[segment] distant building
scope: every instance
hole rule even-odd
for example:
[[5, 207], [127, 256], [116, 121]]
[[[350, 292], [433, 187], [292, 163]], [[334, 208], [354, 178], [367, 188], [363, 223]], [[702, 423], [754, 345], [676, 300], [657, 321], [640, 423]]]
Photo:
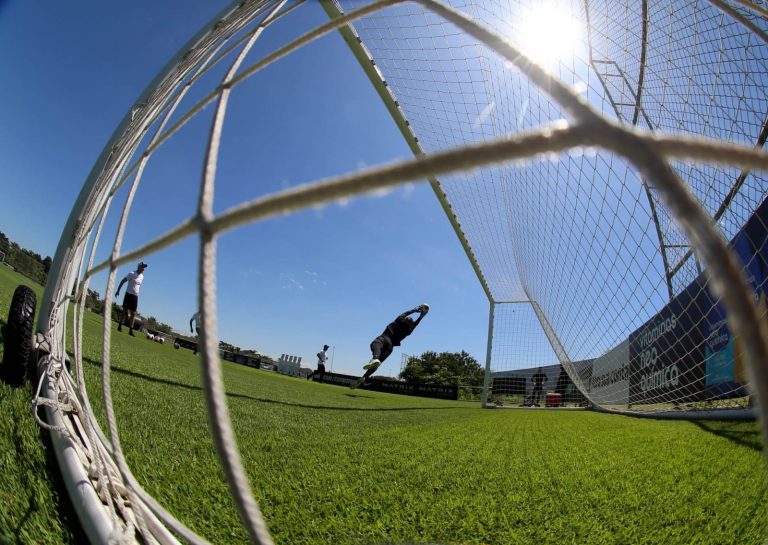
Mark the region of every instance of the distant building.
[[280, 358], [277, 362], [276, 371], [282, 374], [297, 377], [302, 376], [300, 365], [302, 357], [286, 354], [282, 354]]

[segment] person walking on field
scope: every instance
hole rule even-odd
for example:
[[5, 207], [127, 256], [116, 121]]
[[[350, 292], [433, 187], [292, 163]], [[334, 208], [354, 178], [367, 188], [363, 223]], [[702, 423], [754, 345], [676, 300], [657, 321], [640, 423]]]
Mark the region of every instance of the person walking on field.
[[[191, 333], [195, 333], [199, 340], [199, 334], [203, 324], [202, 319], [202, 315], [200, 311], [197, 311], [191, 318], [189, 324]], [[196, 355], [198, 350], [198, 344], [196, 344], [192, 355]], [[194, 324], [194, 331], [193, 328], [193, 322]]]
[[122, 332], [122, 324], [127, 321], [130, 336], [135, 336], [133, 332], [134, 325], [138, 304], [138, 300], [140, 289], [144, 279], [144, 271], [148, 265], [142, 261], [138, 265], [136, 270], [130, 272], [123, 278], [119, 284], [115, 296], [119, 297], [122, 286], [126, 283], [128, 283], [122, 305], [123, 311], [121, 315], [117, 330]]
[[[350, 387], [354, 389], [365, 383], [369, 377], [373, 374], [392, 352], [394, 346], [399, 346], [404, 338], [410, 335], [429, 311], [429, 305], [425, 303], [424, 304], [406, 311], [397, 317], [394, 321], [387, 325], [383, 333], [374, 339], [370, 346], [372, 354], [372, 358], [369, 363], [363, 367], [366, 371], [362, 377], [353, 383]], [[415, 320], [409, 315], [419, 313], [419, 317]]]
[[315, 375], [319, 375], [319, 380], [322, 384], [326, 370], [325, 367], [325, 362], [328, 360], [327, 351], [329, 349], [329, 345], [324, 345], [322, 351], [318, 352], [317, 355], [318, 360], [317, 365], [317, 369], [311, 373], [307, 376], [307, 380], [311, 380]]

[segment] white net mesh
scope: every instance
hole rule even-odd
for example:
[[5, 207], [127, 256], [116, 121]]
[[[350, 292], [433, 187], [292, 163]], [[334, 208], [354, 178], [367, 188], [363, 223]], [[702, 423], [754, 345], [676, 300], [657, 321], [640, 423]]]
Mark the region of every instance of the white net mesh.
[[[742, 406], [747, 402], [747, 378], [721, 316], [721, 305], [709, 295], [704, 268], [656, 187], [627, 160], [608, 150], [582, 148], [575, 153], [540, 158], [525, 164], [490, 168], [439, 179], [495, 302], [525, 299], [538, 304], [550, 335], [542, 335], [542, 324], [496, 316], [491, 372], [550, 364], [544, 345], [550, 345], [578, 382], [575, 363], [598, 358], [633, 339], [673, 311], [678, 325], [649, 344], [631, 343], [619, 364], [628, 376], [622, 396], [608, 400], [598, 387], [590, 397], [597, 404], [662, 410], [682, 402]], [[768, 65], [765, 18], [739, 5], [722, 7], [710, 2], [638, 2], [620, 6], [612, 2], [483, 2], [455, 2], [460, 8], [507, 39], [546, 68], [605, 117], [650, 131], [694, 135], [762, 147], [765, 140], [768, 105], [762, 81]], [[406, 4], [364, 19], [355, 25], [426, 153], [535, 129], [572, 117], [548, 92], [533, 85], [528, 74], [420, 5]], [[765, 279], [765, 212], [757, 213], [768, 192], [765, 174], [740, 168], [676, 161], [671, 164], [729, 241], [734, 241], [751, 217], [755, 236], [740, 255], [754, 270], [752, 286], [759, 295]], [[589, 388], [591, 366], [583, 365], [581, 381]]]
[[[157, 252], [183, 246], [179, 259], [188, 259], [188, 237], [198, 236], [198, 297], [205, 325], [200, 337], [206, 404], [221, 465], [249, 536], [256, 543], [271, 543], [235, 448], [218, 362], [216, 299], [216, 242], [220, 236], [244, 224], [414, 180], [431, 179], [496, 311], [490, 364], [492, 373], [561, 363], [574, 383], [594, 402], [607, 407], [657, 409], [713, 401], [742, 406], [749, 391], [745, 361], [749, 360], [757, 389], [768, 383], [765, 311], [756, 310], [753, 296], [762, 294], [766, 275], [766, 179], [751, 169], [767, 169], [768, 158], [759, 150], [765, 139], [766, 12], [759, 5], [708, 3], [629, 3], [624, 9], [608, 2], [559, 3], [544, 15], [552, 27], [561, 15], [581, 29], [565, 53], [532, 42], [516, 44], [550, 71], [554, 79], [504, 40], [535, 40], [539, 32], [530, 32], [539, 2], [456, 2], [458, 8], [497, 34], [434, 1], [401, 4], [348, 2], [353, 11], [265, 55], [257, 39], [301, 3], [256, 0], [235, 4], [175, 58], [128, 114], [96, 164], [71, 215], [57, 252], [41, 310], [42, 360], [38, 405], [46, 405], [68, 478], [82, 491], [83, 517], [91, 521], [89, 535], [94, 542], [204, 542], [160, 506], [133, 477], [123, 454], [110, 388], [111, 326], [104, 318], [102, 392], [107, 432], [101, 432], [82, 378], [82, 320], [75, 318], [73, 376], [66, 369], [67, 310], [73, 292], [80, 313], [91, 278], [107, 273], [107, 293], [114, 291], [116, 269]], [[353, 21], [387, 83], [371, 76], [415, 151], [426, 156], [273, 193], [218, 212], [212, 202], [230, 94], [262, 69], [317, 37]], [[196, 124], [207, 127], [207, 138], [199, 145], [203, 165], [194, 210], [150, 240], [122, 250], [124, 232], [146, 169], [160, 161], [177, 135]], [[106, 260], [94, 260], [104, 222], [112, 222], [116, 234]], [[372, 65], [358, 41], [349, 44], [368, 70]], [[706, 136], [719, 142], [689, 141], [684, 135]], [[741, 265], [722, 240], [733, 240]], [[704, 211], [693, 205], [688, 190], [702, 203]], [[568, 34], [564, 26], [551, 43]], [[644, 132], [626, 130], [636, 123]], [[648, 131], [673, 134], [654, 137]]]

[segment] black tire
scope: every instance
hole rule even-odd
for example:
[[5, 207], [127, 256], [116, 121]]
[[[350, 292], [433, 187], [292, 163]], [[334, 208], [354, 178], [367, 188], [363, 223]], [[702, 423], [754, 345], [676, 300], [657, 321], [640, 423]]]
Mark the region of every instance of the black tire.
[[36, 293], [26, 285], [19, 285], [14, 292], [4, 333], [4, 349], [2, 369], [0, 371], [3, 380], [12, 385], [22, 385], [26, 378], [31, 375], [30, 370], [30, 360], [33, 348], [34, 319], [36, 306]]

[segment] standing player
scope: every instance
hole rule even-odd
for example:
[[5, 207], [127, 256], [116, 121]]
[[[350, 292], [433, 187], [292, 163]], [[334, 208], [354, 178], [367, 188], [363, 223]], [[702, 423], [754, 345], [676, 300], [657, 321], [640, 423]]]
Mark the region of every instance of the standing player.
[[[400, 346], [402, 340], [413, 332], [416, 327], [429, 310], [429, 305], [425, 303], [401, 314], [385, 328], [384, 332], [373, 341], [370, 346], [372, 353], [372, 358], [369, 363], [364, 366], [365, 374], [359, 379], [353, 383], [350, 387], [354, 389], [365, 383], [368, 378], [373, 374], [392, 352], [394, 346]], [[419, 317], [415, 320], [409, 316], [415, 313], [419, 313]]]
[[[191, 318], [189, 324], [191, 333], [195, 333], [198, 338], [198, 342], [199, 344], [199, 334], [203, 324], [202, 319], [202, 315], [200, 311], [197, 311]], [[198, 350], [198, 343], [196, 344], [192, 355], [196, 355]], [[193, 322], [194, 324], [194, 331], [193, 328]]]
[[137, 310], [139, 292], [144, 279], [143, 272], [147, 268], [147, 264], [142, 261], [138, 265], [136, 271], [129, 272], [121, 281], [118, 287], [115, 295], [119, 296], [122, 286], [127, 282], [128, 284], [122, 305], [123, 311], [121, 315], [117, 330], [122, 332], [122, 324], [127, 320], [130, 336], [135, 336], [133, 332], [135, 318]]
[[318, 360], [317, 365], [317, 369], [311, 373], [307, 376], [307, 380], [311, 380], [315, 375], [319, 375], [319, 380], [322, 384], [326, 369], [325, 371], [325, 363], [328, 359], [327, 352], [329, 345], [324, 345], [322, 351], [318, 352], [317, 355]]
[[548, 377], [543, 372], [541, 366], [537, 371], [531, 378], [533, 385], [533, 389], [531, 395], [530, 402], [531, 406], [539, 407], [540, 400], [543, 390], [544, 384], [548, 381]]

